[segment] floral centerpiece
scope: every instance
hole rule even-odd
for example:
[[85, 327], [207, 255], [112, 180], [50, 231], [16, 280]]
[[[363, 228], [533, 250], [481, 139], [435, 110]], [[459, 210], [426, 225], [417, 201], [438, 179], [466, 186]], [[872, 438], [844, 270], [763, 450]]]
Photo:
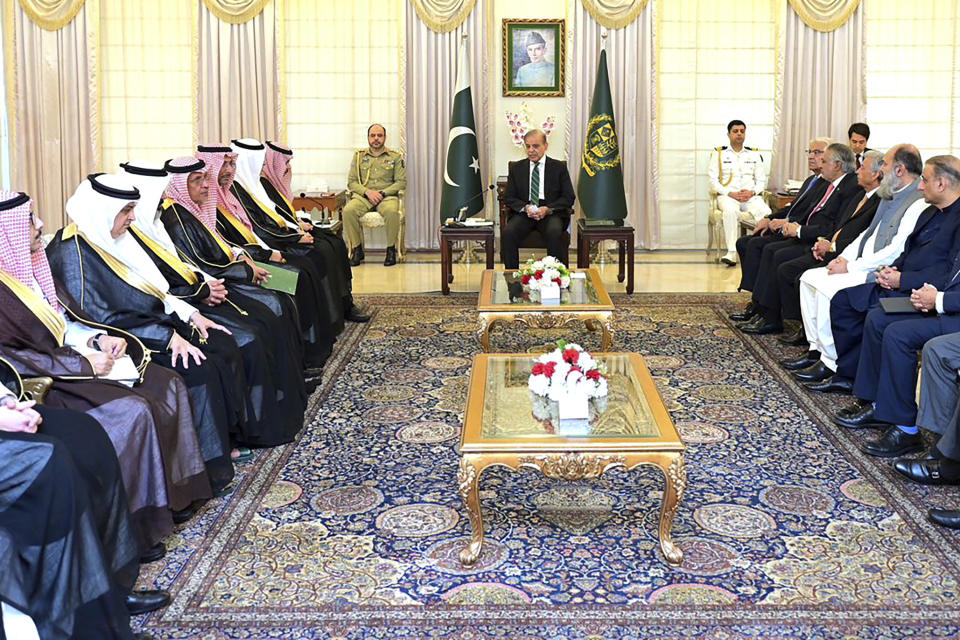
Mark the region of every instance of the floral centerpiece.
[[551, 256], [547, 256], [539, 260], [530, 259], [522, 266], [518, 273], [522, 285], [532, 290], [538, 290], [545, 284], [554, 282], [562, 289], [569, 288], [571, 271], [559, 260]]
[[579, 345], [558, 340], [558, 348], [537, 358], [532, 367], [528, 382], [529, 390], [539, 396], [547, 396], [550, 400], [559, 401], [569, 396], [578, 396], [587, 399], [605, 397], [608, 392], [608, 387], [604, 364], [597, 361]]

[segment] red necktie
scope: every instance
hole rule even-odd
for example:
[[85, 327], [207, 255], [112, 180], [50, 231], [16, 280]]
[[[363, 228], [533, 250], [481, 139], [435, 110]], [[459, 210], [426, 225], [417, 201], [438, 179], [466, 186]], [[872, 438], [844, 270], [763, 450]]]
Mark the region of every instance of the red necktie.
[[815, 207], [811, 212], [806, 221], [805, 224], [809, 224], [810, 220], [816, 212], [820, 210], [828, 199], [834, 190], [835, 186], [832, 182], [828, 186], [825, 194], [821, 200]]

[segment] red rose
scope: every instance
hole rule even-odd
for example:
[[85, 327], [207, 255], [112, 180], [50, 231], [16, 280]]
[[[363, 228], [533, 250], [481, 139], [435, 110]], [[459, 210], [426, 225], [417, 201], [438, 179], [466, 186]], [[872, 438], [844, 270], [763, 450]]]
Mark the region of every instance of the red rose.
[[573, 348], [569, 348], [564, 350], [562, 356], [563, 360], [571, 364], [577, 364], [579, 356], [579, 351]]
[[539, 280], [543, 277], [544, 270], [540, 269], [534, 273], [534, 277], [538, 280]]
[[521, 279], [521, 283], [524, 285], [528, 285], [530, 281], [531, 277], [530, 275], [523, 275]]
[[556, 366], [556, 362], [552, 361], [543, 364], [544, 373], [548, 378], [553, 376]]
[[544, 372], [544, 367], [542, 363], [536, 362], [532, 367], [531, 371], [532, 375], [542, 375]]
[[599, 381], [602, 377], [598, 369], [592, 369], [586, 373], [586, 377], [591, 380], [595, 381]]
[[553, 281], [554, 282], [559, 286], [562, 286], [560, 278], [554, 278]]

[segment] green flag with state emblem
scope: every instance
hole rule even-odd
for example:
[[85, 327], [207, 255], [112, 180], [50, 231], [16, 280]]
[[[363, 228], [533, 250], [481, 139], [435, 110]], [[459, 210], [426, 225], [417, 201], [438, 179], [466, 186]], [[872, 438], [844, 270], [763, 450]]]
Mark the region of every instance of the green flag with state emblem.
[[465, 39], [461, 45], [459, 67], [451, 116], [440, 209], [441, 221], [451, 218], [459, 219], [462, 208], [466, 207], [462, 217], [471, 216], [483, 210], [484, 204], [482, 182], [480, 173], [479, 156], [472, 99], [469, 58]]
[[577, 194], [584, 216], [588, 219], [621, 221], [627, 216], [627, 210], [621, 160], [607, 69], [605, 50], [601, 50], [589, 120], [585, 137], [577, 188]]

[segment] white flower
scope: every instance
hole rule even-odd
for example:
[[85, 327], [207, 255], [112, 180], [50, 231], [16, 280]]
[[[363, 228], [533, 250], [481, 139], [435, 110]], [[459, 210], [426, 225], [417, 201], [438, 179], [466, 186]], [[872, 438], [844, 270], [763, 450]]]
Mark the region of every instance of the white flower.
[[545, 375], [530, 375], [528, 381], [528, 388], [534, 393], [538, 395], [545, 395], [550, 387], [550, 379]]
[[561, 288], [565, 288], [569, 287], [570, 283], [570, 278], [571, 277], [563, 275], [565, 276], [560, 276], [560, 286]]

